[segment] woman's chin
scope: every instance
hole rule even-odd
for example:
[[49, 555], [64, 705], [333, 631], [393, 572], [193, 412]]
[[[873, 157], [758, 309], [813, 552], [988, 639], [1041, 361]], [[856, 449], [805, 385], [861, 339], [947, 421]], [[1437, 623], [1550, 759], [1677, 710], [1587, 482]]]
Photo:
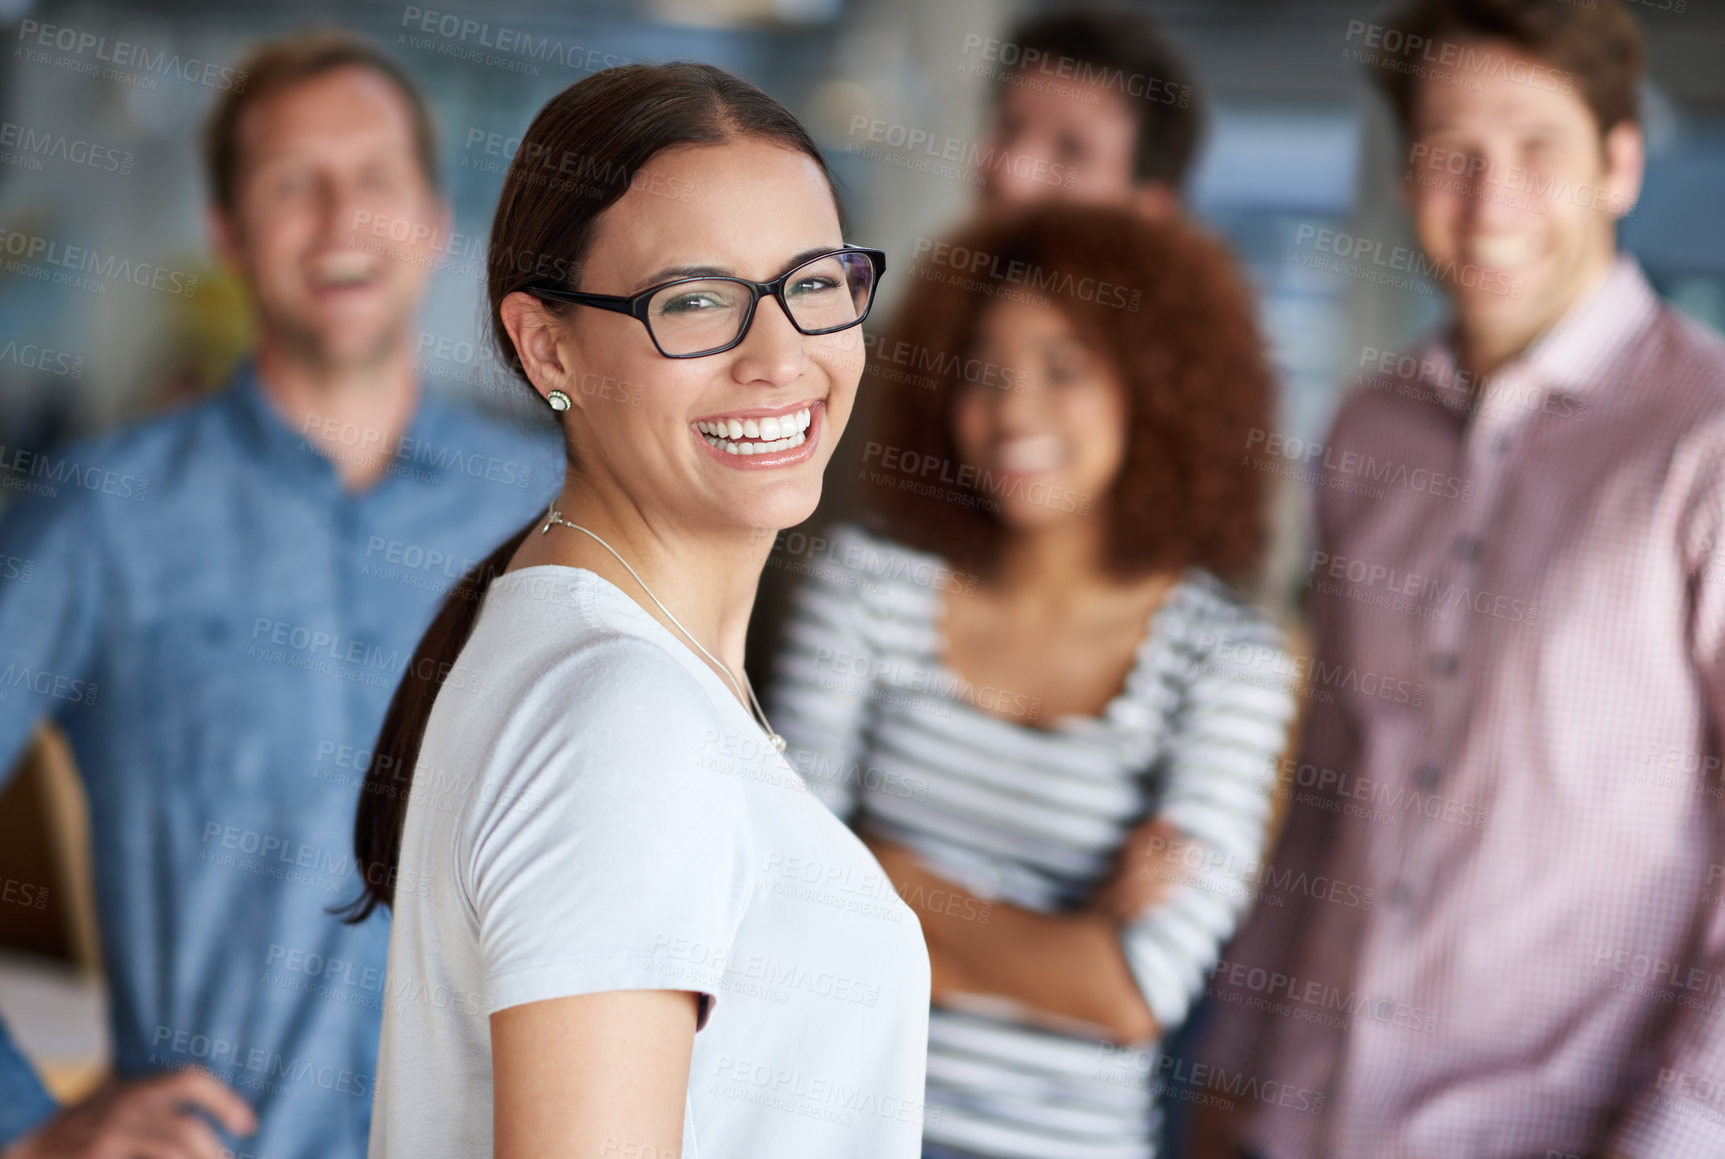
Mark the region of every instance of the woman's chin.
[[766, 529], [774, 532], [799, 525], [812, 517], [818, 506], [821, 494], [818, 480], [813, 488], [802, 487], [787, 489], [770, 497], [762, 497], [763, 501], [742, 505], [724, 513], [727, 521], [736, 521], [739, 514], [743, 516], [742, 523], [753, 530]]
[[995, 519], [1007, 533], [1031, 534], [1059, 526], [1065, 518], [1045, 511], [1031, 511], [1017, 509], [1009, 505], [1004, 505], [993, 514]]
[[1089, 509], [1088, 497], [1079, 495], [1065, 488], [1053, 487], [1026, 488], [1023, 494], [999, 498], [994, 513], [998, 522], [1009, 531], [1033, 532], [1056, 527], [1078, 518]]

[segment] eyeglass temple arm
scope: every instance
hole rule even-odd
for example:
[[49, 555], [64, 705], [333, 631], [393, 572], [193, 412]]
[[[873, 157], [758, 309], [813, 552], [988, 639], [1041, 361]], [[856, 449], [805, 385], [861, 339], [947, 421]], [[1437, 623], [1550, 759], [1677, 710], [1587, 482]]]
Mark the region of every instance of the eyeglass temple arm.
[[534, 296], [587, 305], [624, 314], [634, 314], [633, 298], [620, 296], [606, 295], [548, 287], [532, 287], [526, 291]]
[[885, 251], [866, 247], [848, 246], [845, 248], [851, 252], [859, 252], [868, 256], [873, 264], [874, 274], [877, 279], [886, 272], [887, 266]]

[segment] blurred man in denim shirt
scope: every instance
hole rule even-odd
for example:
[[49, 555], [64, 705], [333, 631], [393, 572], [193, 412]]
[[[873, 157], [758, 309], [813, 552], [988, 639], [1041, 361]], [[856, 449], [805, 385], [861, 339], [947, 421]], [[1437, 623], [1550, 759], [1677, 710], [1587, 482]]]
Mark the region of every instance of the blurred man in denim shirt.
[[102, 949], [110, 993], [116, 1077], [82, 1105], [57, 1111], [0, 1034], [0, 1144], [6, 1156], [110, 1154], [213, 1157], [221, 1146], [271, 1159], [356, 1159], [365, 1153], [382, 1004], [431, 998], [392, 994], [384, 978], [387, 924], [342, 925], [326, 910], [358, 895], [351, 831], [369, 749], [397, 681], [445, 588], [545, 505], [561, 484], [558, 444], [440, 400], [417, 382], [415, 315], [439, 252], [448, 253], [449, 213], [437, 190], [433, 127], [423, 101], [397, 66], [362, 44], [325, 33], [266, 44], [242, 69], [245, 84], [221, 95], [206, 137], [216, 246], [251, 294], [259, 343], [226, 391], [198, 406], [32, 459], [22, 498], [0, 523], [0, 545], [33, 563], [31, 582], [0, 585], [0, 768], [12, 766], [38, 722], [51, 717], [67, 732], [88, 793]]

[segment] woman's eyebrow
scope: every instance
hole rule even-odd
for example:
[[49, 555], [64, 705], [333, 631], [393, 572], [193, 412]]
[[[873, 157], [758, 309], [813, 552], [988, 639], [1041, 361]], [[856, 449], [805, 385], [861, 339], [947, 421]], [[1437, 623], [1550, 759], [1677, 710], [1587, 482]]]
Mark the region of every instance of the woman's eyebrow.
[[[641, 280], [635, 288], [636, 292], [662, 282], [688, 277], [736, 277], [735, 272], [722, 267], [706, 265], [682, 265], [663, 268]], [[795, 255], [784, 264], [781, 272], [786, 272], [807, 261], [840, 248], [836, 246], [817, 246]]]

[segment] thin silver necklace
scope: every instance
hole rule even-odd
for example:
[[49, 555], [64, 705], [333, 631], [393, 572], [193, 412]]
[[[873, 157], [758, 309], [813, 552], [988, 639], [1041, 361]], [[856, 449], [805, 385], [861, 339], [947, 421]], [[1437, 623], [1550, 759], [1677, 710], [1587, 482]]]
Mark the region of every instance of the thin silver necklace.
[[626, 560], [604, 539], [589, 529], [564, 519], [554, 505], [549, 508], [541, 534], [546, 534], [553, 525], [561, 525], [582, 532], [592, 538], [613, 555], [635, 580], [664, 615], [702, 655], [724, 674], [740, 699], [745, 699], [775, 750], [782, 752], [786, 749], [786, 740], [771, 727], [745, 673], [740, 686], [728, 666], [718, 660], [684, 627], [656, 596]]

